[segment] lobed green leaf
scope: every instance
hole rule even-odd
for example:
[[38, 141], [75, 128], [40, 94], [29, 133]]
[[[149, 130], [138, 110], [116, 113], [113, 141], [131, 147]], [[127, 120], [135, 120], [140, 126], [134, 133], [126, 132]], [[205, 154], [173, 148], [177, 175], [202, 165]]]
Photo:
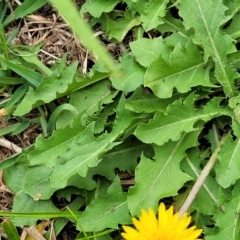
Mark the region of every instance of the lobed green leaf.
[[134, 61], [134, 58], [130, 55], [125, 55], [125, 56], [121, 58], [119, 68], [121, 68], [110, 76], [111, 80], [114, 87], [115, 88], [122, 91], [126, 93], [133, 91], [142, 84], [143, 84], [143, 79], [145, 71], [144, 68]]
[[215, 230], [215, 234], [210, 234], [205, 237], [206, 240], [212, 240], [227, 239], [238, 240], [239, 238], [239, 231], [240, 223], [239, 219], [240, 209], [240, 199], [239, 195], [240, 187], [240, 182], [238, 181], [235, 185], [233, 190], [232, 193], [232, 197], [230, 201], [225, 205], [225, 211], [219, 211], [214, 215], [214, 219], [218, 228], [219, 229], [213, 229]]
[[170, 141], [163, 146], [154, 146], [155, 155], [153, 160], [148, 158], [143, 155], [139, 164], [136, 169], [135, 174], [135, 179], [136, 183], [134, 187], [130, 187], [128, 195], [128, 204], [130, 212], [134, 216], [139, 216], [141, 208], [146, 209], [150, 207], [156, 211], [158, 206], [159, 199], [161, 199], [165, 197], [177, 195], [178, 190], [183, 186], [185, 182], [191, 180], [190, 176], [182, 172], [180, 168], [180, 163], [183, 159], [185, 155], [185, 151], [189, 148], [197, 145], [197, 138], [200, 131], [196, 131], [189, 134], [184, 134], [179, 141], [174, 142]]
[[131, 224], [131, 219], [130, 215], [128, 211], [127, 200], [127, 195], [123, 192], [121, 187], [119, 178], [117, 176], [112, 184], [108, 189], [106, 197], [100, 196], [91, 202], [83, 213], [79, 219], [83, 228], [87, 232], [94, 232], [101, 231], [107, 228], [118, 229], [118, 224]]
[[87, 12], [91, 14], [93, 16], [97, 18], [99, 18], [103, 13], [107, 13], [113, 10], [116, 5], [117, 5], [118, 1], [116, 0], [107, 0], [109, 1], [101, 0], [97, 0], [93, 1], [89, 0], [86, 0], [84, 4], [82, 6], [80, 11], [82, 14]]
[[168, 61], [162, 56], [158, 57], [155, 61], [151, 63], [147, 69], [146, 73], [144, 77], [144, 85], [148, 87], [152, 90], [154, 94], [160, 98], [169, 98], [172, 96], [174, 88], [181, 93], [185, 93], [191, 90], [193, 87], [201, 85], [201, 86], [214, 87], [209, 78], [209, 71], [205, 69], [205, 64], [201, 53], [197, 47], [191, 42], [188, 42], [184, 47], [178, 44], [170, 54]]
[[[215, 63], [215, 75], [218, 82], [222, 85], [225, 92], [228, 97], [232, 97], [236, 94], [236, 90], [234, 86], [234, 80], [240, 75], [233, 69], [229, 66], [227, 60], [227, 54], [231, 53], [236, 51], [233, 41], [229, 35], [223, 33], [221, 29], [222, 24], [227, 21], [225, 14], [226, 8], [221, 1], [207, 0], [185, 0], [181, 2], [180, 14], [184, 20], [184, 25], [188, 28], [192, 27], [195, 31], [195, 35], [193, 39], [195, 43], [200, 45], [204, 50], [205, 57], [205, 61], [211, 56]], [[193, 19], [197, 19], [194, 22]]]
[[182, 103], [181, 99], [176, 101], [168, 107], [168, 110], [165, 116], [161, 111], [155, 112], [154, 118], [147, 123], [143, 123], [138, 126], [134, 133], [138, 139], [146, 143], [153, 143], [158, 145], [162, 145], [170, 140], [175, 141], [179, 140], [183, 132], [189, 133], [198, 129], [194, 127], [196, 123], [200, 120], [205, 122], [222, 115], [231, 115], [232, 114], [229, 108], [223, 108], [219, 106], [220, 99], [216, 98], [213, 99], [201, 110], [194, 109], [193, 101], [195, 96], [191, 95]]
[[225, 143], [222, 147], [219, 153], [219, 161], [216, 167], [216, 179], [219, 184], [224, 188], [230, 187], [232, 185], [240, 178], [239, 153], [240, 155], [240, 128], [239, 124], [235, 121], [233, 121], [232, 125], [234, 130], [234, 134], [237, 139], [233, 141], [231, 134], [228, 134], [228, 136]]
[[63, 69], [61, 69], [61, 73], [59, 73], [59, 69], [57, 69], [48, 77], [44, 77], [39, 85], [35, 91], [33, 88], [29, 88], [29, 89], [26, 95], [20, 104], [17, 108], [14, 113], [14, 115], [21, 116], [27, 113], [32, 110], [32, 109], [45, 103], [48, 103], [57, 98], [61, 95], [60, 94], [64, 93], [68, 90], [68, 86], [72, 83], [74, 78], [76, 74], [77, 66], [77, 61], [70, 66]]

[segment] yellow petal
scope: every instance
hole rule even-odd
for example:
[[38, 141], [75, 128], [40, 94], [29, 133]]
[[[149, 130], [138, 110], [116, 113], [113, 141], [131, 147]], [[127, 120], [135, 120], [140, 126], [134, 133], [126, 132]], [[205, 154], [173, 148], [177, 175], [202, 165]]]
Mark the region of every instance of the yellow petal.
[[195, 226], [188, 228], [191, 221], [191, 217], [185, 214], [180, 218], [179, 213], [174, 213], [172, 205], [169, 209], [166, 209], [164, 203], [160, 203], [158, 210], [158, 219], [153, 211], [150, 207], [146, 212], [143, 208], [141, 211], [141, 215], [138, 220], [135, 218], [132, 219], [134, 225], [136, 229], [127, 226], [123, 226], [125, 233], [122, 233], [123, 238], [127, 240], [198, 240], [197, 236], [198, 237], [201, 235], [202, 231], [201, 229], [197, 230]]

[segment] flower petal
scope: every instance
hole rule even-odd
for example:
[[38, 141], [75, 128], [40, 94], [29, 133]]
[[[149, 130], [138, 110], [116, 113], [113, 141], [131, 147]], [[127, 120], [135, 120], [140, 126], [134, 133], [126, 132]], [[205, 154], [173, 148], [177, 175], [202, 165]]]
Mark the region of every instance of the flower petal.
[[127, 240], [198, 240], [198, 237], [202, 234], [202, 229], [196, 230], [195, 226], [188, 228], [191, 221], [191, 217], [186, 214], [180, 217], [178, 212], [174, 214], [172, 205], [169, 209], [166, 209], [164, 203], [160, 203], [158, 210], [158, 220], [153, 210], [150, 208], [146, 211], [142, 209], [140, 218], [138, 220], [135, 218], [132, 219], [134, 225], [136, 229], [127, 226], [123, 226], [125, 233], [122, 233], [122, 236]]

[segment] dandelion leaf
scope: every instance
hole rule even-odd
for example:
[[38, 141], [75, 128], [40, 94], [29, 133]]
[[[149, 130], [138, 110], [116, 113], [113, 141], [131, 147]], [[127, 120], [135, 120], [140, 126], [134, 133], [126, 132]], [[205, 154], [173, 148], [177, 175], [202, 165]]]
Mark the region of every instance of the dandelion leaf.
[[141, 24], [141, 22], [138, 17], [133, 16], [131, 11], [126, 11], [123, 17], [116, 18], [115, 20], [110, 19], [112, 18], [107, 17], [107, 21], [108, 25], [107, 30], [108, 30], [109, 38], [115, 38], [117, 41], [122, 42], [124, 38], [125, 38], [127, 34], [132, 28]]
[[192, 179], [190, 176], [182, 172], [180, 168], [180, 163], [183, 159], [185, 155], [185, 151], [189, 148], [197, 145], [197, 138], [199, 134], [199, 130], [191, 133], [183, 135], [179, 141], [174, 142], [170, 141], [163, 146], [154, 146], [155, 154], [153, 161], [143, 155], [139, 164], [136, 169], [135, 176], [136, 185], [131, 187], [128, 194], [128, 204], [130, 212], [134, 216], [139, 216], [141, 208], [147, 209], [151, 206], [156, 212], [159, 200], [165, 197], [174, 196], [178, 194], [178, 190], [184, 185], [184, 183]]
[[122, 109], [124, 108], [125, 100], [122, 98], [116, 111], [116, 119], [113, 126], [111, 133], [105, 133], [98, 137], [94, 137], [94, 123], [91, 123], [82, 134], [71, 143], [67, 151], [60, 157], [59, 157], [51, 177], [51, 182], [52, 186], [58, 188], [64, 188], [67, 184], [67, 180], [74, 175], [78, 174], [83, 177], [85, 177], [87, 173], [89, 167], [94, 167], [98, 165], [101, 160], [103, 155], [121, 142], [116, 142], [117, 139], [132, 122], [135, 119], [136, 115], [128, 110]]
[[[16, 164], [5, 169], [4, 172], [4, 180], [7, 185], [14, 194], [14, 198], [13, 203], [12, 212], [24, 213], [28, 213], [47, 212], [58, 212], [59, 210], [54, 205], [51, 200], [43, 200], [45, 201], [40, 200], [43, 195], [47, 199], [49, 199], [51, 194], [57, 189], [52, 189], [46, 181], [50, 170], [40, 166], [35, 167], [35, 169], [31, 170], [24, 164]], [[39, 218], [13, 217], [11, 219], [14, 225], [21, 227], [28, 225], [35, 225], [35, 224]], [[25, 153], [17, 157], [19, 162], [25, 159], [23, 156], [27, 154]], [[25, 192], [25, 190], [34, 195], [31, 196]], [[50, 195], [46, 197], [47, 193]], [[26, 183], [26, 186], [23, 185]]]
[[[240, 15], [238, 14], [236, 14], [232, 19], [232, 21], [230, 25], [229, 25], [225, 31], [225, 33], [230, 34], [233, 39], [238, 38], [239, 34], [240, 28], [239, 24], [238, 24], [240, 20]], [[239, 3], [238, 4], [239, 6]]]
[[78, 64], [76, 62], [71, 65], [62, 69], [60, 73], [58, 68], [48, 77], [44, 77], [39, 85], [35, 91], [33, 88], [29, 88], [29, 89], [26, 95], [20, 104], [17, 108], [14, 113], [14, 115], [21, 116], [27, 113], [32, 110], [32, 109], [45, 103], [48, 103], [57, 98], [63, 93], [67, 91], [68, 87], [72, 82], [75, 76], [77, 69]]
[[88, 175], [84, 177], [82, 177], [77, 174], [68, 179], [67, 186], [71, 186], [76, 187], [79, 189], [90, 190], [92, 190], [97, 187], [96, 181], [91, 177], [93, 176], [89, 177]]
[[144, 7], [142, 11], [145, 11], [143, 12], [142, 13], [140, 19], [143, 23], [142, 24], [143, 27], [146, 32], [155, 28], [159, 25], [164, 23], [161, 17], [164, 17], [166, 13], [166, 6], [168, 2], [168, 0], [163, 0], [159, 2], [159, 1], [154, 0], [150, 0], [149, 2], [148, 0], [148, 8]]
[[[24, 177], [27, 171], [27, 168], [25, 164], [14, 164], [14, 165], [4, 169], [3, 176], [5, 182], [8, 187], [13, 193], [17, 194], [22, 191], [22, 186]], [[25, 159], [24, 155], [26, 155], [25, 153], [21, 155], [20, 155], [17, 160], [19, 160], [19, 158]]]
[[[164, 24], [160, 25], [157, 29], [164, 35], [166, 33], [177, 33], [181, 31], [181, 36], [182, 35], [184, 36], [184, 34], [182, 34], [184, 32], [184, 27], [182, 22], [181, 19], [176, 18], [169, 12], [171, 11], [167, 11], [165, 16], [161, 19], [164, 21]], [[165, 40], [170, 36], [172, 35], [172, 34], [165, 38]], [[165, 42], [167, 43], [166, 40]], [[187, 39], [186, 37], [185, 39]]]
[[[51, 175], [52, 169], [45, 167], [41, 165], [28, 168], [26, 164], [21, 164], [17, 163], [12, 166], [5, 169], [4, 172], [4, 181], [15, 195], [17, 195], [23, 192], [29, 195], [34, 199], [41, 199], [48, 200], [56, 190], [50, 186], [49, 181], [49, 176]], [[24, 157], [25, 154], [18, 156], [18, 162], [20, 159], [26, 161], [26, 156]]]
[[203, 47], [205, 56], [205, 62], [210, 57], [214, 60], [215, 64], [215, 76], [219, 83], [223, 86], [225, 93], [228, 97], [233, 97], [236, 92], [234, 85], [234, 81], [238, 76], [235, 70], [231, 68], [228, 63], [227, 58], [227, 54], [231, 53], [236, 51], [232, 38], [228, 35], [223, 33], [221, 29], [221, 25], [228, 20], [225, 15], [225, 11], [227, 10], [227, 7], [223, 5], [222, 1], [208, 0], [185, 0], [181, 2], [180, 12], [180, 16], [183, 18], [185, 27], [188, 28], [193, 28], [195, 31], [194, 39], [194, 43], [198, 44]]
[[136, 59], [142, 66], [147, 67], [153, 62], [158, 59], [158, 58], [161, 54], [166, 59], [169, 55], [170, 51], [166, 45], [164, 44], [163, 40], [160, 36], [159, 38], [150, 39], [146, 38], [142, 38], [130, 43], [130, 47], [132, 51], [132, 52]]
[[240, 9], [239, 0], [234, 0], [230, 1], [226, 0], [223, 0], [224, 5], [228, 8], [227, 9], [225, 13], [227, 14], [225, 15], [229, 15], [232, 16], [239, 12]]
[[26, 193], [36, 200], [46, 200], [50, 199], [53, 194], [57, 189], [52, 187], [51, 186], [49, 180], [51, 174], [53, 170], [50, 168], [45, 167], [42, 165], [38, 165], [40, 166], [35, 166], [27, 169], [23, 179], [22, 189], [24, 193]]
[[111, 138], [106, 134], [103, 135], [99, 138], [95, 138], [93, 134], [94, 129], [92, 123], [83, 133], [79, 138], [75, 139], [70, 145], [66, 152], [60, 157], [57, 159], [53, 174], [51, 176], [51, 182], [52, 186], [58, 188], [62, 188], [66, 186], [69, 178], [76, 174], [78, 174], [83, 177], [85, 177], [87, 173], [88, 167], [93, 167], [97, 165], [100, 161], [103, 154], [112, 148], [115, 145], [111, 142]]
[[130, 173], [134, 171], [142, 152], [143, 152], [144, 150], [145, 154], [152, 155], [152, 149], [149, 145], [144, 144], [136, 139], [128, 138], [121, 144], [116, 146], [111, 150], [103, 156], [103, 158], [99, 164], [95, 167], [93, 168], [89, 168], [88, 175], [92, 176], [96, 174], [100, 174], [100, 175], [105, 177], [110, 180], [114, 179], [116, 175], [116, 169], [119, 171], [125, 171]]
[[102, 81], [94, 84], [90, 86], [86, 89], [82, 89], [71, 94], [70, 104], [72, 104], [78, 111], [80, 113], [86, 110], [85, 115], [91, 115], [98, 111], [101, 111], [103, 108], [102, 104], [107, 104], [111, 103], [118, 92], [116, 91], [112, 92], [109, 88], [111, 87], [109, 80], [104, 80]]
[[144, 112], [149, 113], [153, 113], [159, 111], [166, 113], [168, 105], [172, 104], [176, 99], [176, 97], [174, 97], [167, 99], [161, 99], [157, 97], [153, 94], [147, 88], [139, 87], [134, 92], [132, 96], [128, 99], [127, 100], [125, 105], [126, 109], [128, 109], [134, 112], [140, 113]]
[[183, 103], [180, 99], [176, 101], [171, 105], [169, 107], [166, 115], [159, 111], [155, 113], [154, 118], [147, 123], [140, 124], [136, 129], [134, 134], [135, 134], [137, 138], [146, 143], [154, 143], [158, 145], [162, 145], [166, 142], [170, 140], [175, 141], [179, 140], [183, 132], [190, 132], [196, 130], [195, 124], [200, 120], [205, 122], [210, 120], [215, 117], [223, 115], [232, 115], [230, 108], [223, 108], [219, 106], [220, 100], [219, 98], [215, 98], [208, 103], [203, 109], [195, 109], [193, 105], [194, 100], [194, 96], [191, 94]]
[[121, 58], [119, 67], [120, 69], [111, 75], [111, 80], [114, 87], [115, 88], [122, 91], [126, 93], [133, 91], [138, 87], [143, 84], [143, 79], [145, 71], [145, 69], [136, 62], [133, 57], [129, 55], [126, 55]]
[[239, 163], [240, 147], [240, 126], [238, 122], [233, 121], [232, 127], [233, 125], [234, 135], [237, 137], [234, 141], [231, 134], [228, 134], [228, 136], [223, 146], [222, 146], [218, 156], [219, 161], [218, 162], [216, 168], [216, 179], [219, 184], [224, 188], [227, 188], [234, 184], [240, 177], [240, 167]]
[[197, 47], [190, 40], [184, 47], [179, 44], [177, 44], [173, 51], [170, 53], [169, 60], [167, 60], [162, 56], [158, 57], [154, 62], [152, 62], [148, 68], [144, 77], [144, 85], [148, 87], [152, 90], [154, 94], [160, 98], [169, 98], [172, 96], [174, 88], [181, 93], [185, 93], [191, 90], [191, 88], [198, 86], [215, 87], [211, 82], [210, 83], [208, 70], [204, 66], [205, 64], [203, 59], [202, 54]]
[[65, 127], [61, 129], [56, 130], [50, 138], [46, 139], [41, 136], [40, 136], [36, 139], [35, 148], [34, 150], [30, 152], [27, 156], [27, 161], [28, 161], [30, 165], [37, 165], [41, 164], [47, 167], [51, 167], [55, 165], [56, 160], [58, 157], [63, 155], [69, 147], [71, 142], [75, 141], [76, 138], [82, 135], [82, 134], [86, 128], [81, 125], [81, 121], [82, 117], [83, 116], [79, 115], [74, 118], [74, 120]]
[[93, 0], [95, 1], [90, 0], [86, 0], [84, 4], [83, 4], [81, 8], [81, 12], [82, 14], [87, 12], [89, 13], [96, 18], [98, 18], [103, 14], [101, 13], [106, 13], [112, 11], [115, 6], [119, 2], [116, 0], [107, 0], [109, 1], [101, 0]]
[[87, 206], [85, 211], [84, 211], [79, 219], [83, 228], [87, 232], [96, 232], [101, 231], [107, 228], [115, 229], [119, 228], [118, 224], [131, 224], [131, 218], [128, 210], [127, 201], [127, 195], [123, 192], [121, 187], [119, 178], [117, 176], [113, 183], [108, 189], [106, 197], [102, 196], [99, 196], [95, 199]]
[[239, 232], [240, 226], [239, 216], [240, 214], [240, 198], [239, 194], [240, 190], [240, 181], [237, 181], [232, 192], [232, 196], [231, 200], [227, 203], [225, 205], [225, 210], [224, 212], [220, 210], [214, 215], [214, 218], [217, 228], [214, 233], [216, 234], [206, 235], [205, 239], [208, 240], [215, 240], [224, 239], [239, 240], [240, 238]]
[[29, 226], [36, 225], [37, 221], [41, 219], [47, 219], [48, 217], [46, 216], [48, 212], [59, 212], [59, 210], [52, 202], [52, 200], [47, 200], [43, 201], [41, 200], [37, 201], [33, 199], [28, 195], [22, 192], [20, 194], [16, 195], [15, 196], [13, 202], [12, 212], [21, 213], [32, 213], [36, 214], [41, 213], [42, 217], [38, 216], [37, 219], [35, 216], [34, 218], [28, 217], [11, 217], [11, 220], [14, 225], [22, 228], [25, 226]]

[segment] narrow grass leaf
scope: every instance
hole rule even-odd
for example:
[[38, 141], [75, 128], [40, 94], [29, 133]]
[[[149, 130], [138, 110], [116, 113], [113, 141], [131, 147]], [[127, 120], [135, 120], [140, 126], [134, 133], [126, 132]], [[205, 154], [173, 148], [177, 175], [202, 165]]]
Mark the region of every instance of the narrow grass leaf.
[[12, 223], [10, 220], [4, 220], [1, 224], [1, 225], [4, 230], [4, 231], [7, 235], [9, 239], [10, 240], [20, 240], [20, 237], [16, 228]]
[[103, 62], [111, 72], [116, 70], [116, 65], [113, 60], [111, 56], [96, 38], [94, 38], [93, 33], [90, 28], [80, 16], [80, 15], [77, 9], [74, 5], [70, 0], [50, 0], [50, 1], [54, 6], [61, 14], [69, 25], [70, 25], [74, 32], [79, 38], [83, 43], [83, 44], [97, 55], [99, 60]]
[[22, 119], [22, 121], [18, 127], [12, 131], [12, 135], [16, 135], [21, 133], [25, 131], [30, 125], [31, 123], [29, 119]]
[[15, 216], [10, 218], [12, 222], [15, 226], [23, 227], [27, 225], [29, 226], [33, 225], [37, 225], [36, 224], [39, 219], [49, 219], [53, 216], [45, 214], [42, 214], [42, 216], [38, 215], [38, 211], [40, 213], [55, 212], [55, 213], [59, 212], [59, 209], [53, 204], [51, 200], [40, 201], [42, 200], [37, 201], [28, 195], [22, 192], [16, 195], [15, 195], [13, 203], [12, 212], [25, 213], [32, 213], [33, 216], [24, 217], [24, 213], [20, 218], [20, 216], [16, 217]]
[[11, 133], [16, 129], [17, 129], [17, 127], [22, 123], [17, 123], [10, 125], [5, 127], [5, 128], [0, 129], [0, 136], [4, 136], [5, 135]]
[[[36, 212], [23, 212], [25, 213], [19, 212], [0, 212], [0, 216], [7, 217], [20, 217], [24, 219], [25, 218], [45, 219], [56, 218], [71, 218], [71, 214], [69, 212], [63, 211], [64, 212], [56, 211], [51, 212], [45, 211], [47, 212], [41, 211], [43, 212], [38, 212], [34, 211]], [[78, 216], [82, 215], [81, 214], [81, 212], [79, 211], [74, 211], [74, 214]]]
[[30, 49], [25, 50], [17, 49], [15, 50], [25, 61], [35, 65], [38, 69], [40, 71], [48, 76], [50, 76], [52, 72], [47, 66], [38, 59], [39, 48], [43, 45], [42, 44], [40, 45], [35, 46]]
[[24, 83], [24, 79], [23, 78], [13, 77], [2, 77], [1, 75], [0, 79], [0, 83], [2, 84], [9, 85], [17, 85], [22, 84]]
[[37, 10], [43, 6], [49, 1], [45, 0], [37, 0], [33, 2], [32, 0], [25, 0], [15, 9], [13, 13], [6, 18], [2, 24], [5, 26], [9, 24], [11, 22], [17, 19], [22, 18], [27, 15]]
[[67, 207], [68, 210], [75, 220], [77, 224], [78, 228], [79, 228], [85, 237], [86, 238], [88, 239], [88, 237], [85, 231], [82, 227], [80, 222], [76, 216], [71, 210], [71, 209]]
[[[76, 213], [82, 206], [85, 202], [85, 198], [81, 197], [83, 196], [79, 196], [71, 202], [72, 203], [68, 205], [68, 209], [69, 207], [76, 216]], [[53, 225], [56, 236], [58, 236], [58, 235], [67, 224], [66, 219], [64, 218], [59, 218], [55, 220]], [[51, 229], [52, 231], [51, 227], [44, 236], [46, 239], [50, 239]], [[70, 214], [66, 208], [64, 211], [64, 213]], [[62, 214], [63, 212], [59, 213]]]
[[52, 113], [49, 119], [47, 129], [47, 133], [49, 133], [49, 134], [53, 132], [54, 129], [55, 131], [56, 123], [57, 119], [62, 112], [65, 111], [74, 113], [76, 116], [78, 113], [78, 112], [76, 108], [70, 104], [66, 103], [64, 104], [63, 104], [57, 107]]
[[9, 60], [7, 60], [0, 56], [0, 62], [4, 63], [5, 65], [13, 71], [15, 72], [26, 80], [29, 84], [30, 85], [34, 87], [37, 87], [40, 83], [43, 77], [42, 75], [30, 69], [19, 65]]

